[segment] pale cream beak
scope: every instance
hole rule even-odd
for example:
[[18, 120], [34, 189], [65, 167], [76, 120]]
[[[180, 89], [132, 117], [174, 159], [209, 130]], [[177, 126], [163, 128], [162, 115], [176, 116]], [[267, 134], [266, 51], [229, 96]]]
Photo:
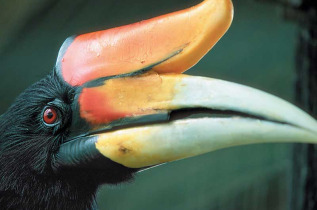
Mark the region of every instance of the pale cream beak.
[[[83, 117], [96, 126], [97, 134], [93, 135], [95, 147], [102, 155], [118, 163], [131, 168], [140, 168], [159, 164], [201, 154], [223, 148], [246, 144], [270, 142], [294, 142], [317, 143], [317, 121], [307, 114], [291, 104], [274, 96], [252, 88], [237, 84], [220, 80], [207, 78], [174, 74], [160, 75], [154, 73], [135, 77], [113, 79], [106, 81], [104, 85], [84, 89], [80, 98], [84, 100], [86, 94], [98, 95], [102, 94], [109, 103], [99, 102], [108, 109], [102, 110], [101, 106], [91, 107], [81, 107], [81, 113], [87, 113]], [[139, 126], [134, 124], [132, 127], [121, 129], [106, 128], [114, 122], [96, 125], [92, 121], [94, 114], [106, 111], [112, 116], [116, 113], [125, 113], [127, 119], [136, 119], [160, 113], [168, 113], [172, 118], [168, 121]], [[178, 114], [184, 112], [195, 117], [179, 117], [173, 120], [173, 114], [177, 109]], [[193, 115], [200, 113], [197, 118]], [[108, 119], [106, 114], [103, 119]], [[95, 108], [98, 112], [94, 113]], [[220, 117], [217, 113], [221, 113]]]

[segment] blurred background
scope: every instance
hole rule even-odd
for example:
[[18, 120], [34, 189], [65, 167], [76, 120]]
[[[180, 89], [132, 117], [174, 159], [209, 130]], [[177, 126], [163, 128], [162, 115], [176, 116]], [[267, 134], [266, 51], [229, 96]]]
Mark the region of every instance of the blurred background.
[[[121, 210], [160, 209], [190, 210], [195, 209], [240, 209], [261, 210], [304, 209], [305, 197], [301, 192], [306, 189], [305, 178], [308, 170], [305, 164], [307, 153], [304, 146], [295, 146], [291, 144], [259, 144], [226, 149], [193, 158], [166, 164], [138, 174], [133, 182], [116, 186], [104, 186], [99, 190], [98, 197], [99, 209]], [[131, 23], [191, 6], [197, 4], [201, 0], [100, 0], [90, 1], [84, 0], [72, 1], [50, 0], [0, 0], [0, 114], [6, 111], [17, 95], [30, 85], [50, 72], [54, 66], [59, 48], [65, 39], [69, 36], [108, 28]], [[194, 67], [187, 74], [212, 77], [235, 82], [254, 87], [276, 95], [291, 102], [301, 102], [298, 78], [298, 45], [303, 29], [310, 25], [304, 25], [300, 28], [298, 23], [303, 24], [305, 20], [299, 21], [302, 0], [261, 1], [251, 0], [233, 0], [235, 8], [235, 16], [232, 26], [227, 33], [209, 53]], [[304, 163], [300, 163], [293, 155], [296, 150], [301, 150], [294, 156], [303, 157], [304, 150]], [[316, 6], [316, 2], [308, 1]]]

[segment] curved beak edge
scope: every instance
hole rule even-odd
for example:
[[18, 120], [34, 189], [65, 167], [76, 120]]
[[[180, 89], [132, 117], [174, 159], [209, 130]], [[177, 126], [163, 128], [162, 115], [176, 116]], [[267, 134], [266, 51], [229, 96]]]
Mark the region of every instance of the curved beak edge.
[[[153, 74], [127, 78], [119, 78], [108, 80], [101, 86], [90, 88], [95, 91], [103, 94], [107, 93], [107, 101], [110, 95], [114, 104], [110, 105], [116, 108], [116, 112], [120, 112], [122, 108], [128, 113], [127, 118], [136, 118], [150, 115], [156, 112], [167, 111], [170, 115], [176, 110], [191, 110], [200, 109], [209, 110], [208, 113], [203, 113], [198, 117], [186, 117], [175, 119], [170, 118], [164, 122], [127, 126], [121, 129], [103, 129], [100, 122], [90, 121], [100, 129], [91, 135], [70, 141], [62, 145], [57, 156], [57, 162], [59, 166], [79, 165], [83, 163], [92, 162], [98, 157], [102, 156], [124, 166], [131, 168], [142, 168], [198, 155], [219, 149], [246, 144], [273, 142], [292, 142], [317, 143], [317, 121], [301, 110], [287, 102], [274, 96], [252, 88], [229, 82], [214, 79], [174, 74], [161, 75]], [[86, 117], [87, 122], [94, 116], [92, 107]], [[129, 105], [125, 106], [117, 105], [125, 100]], [[218, 111], [222, 112], [221, 116], [210, 114]], [[90, 91], [82, 91], [82, 95], [90, 93]], [[150, 92], [160, 97], [151, 97]], [[139, 91], [131, 87], [141, 87]], [[117, 97], [110, 93], [112, 89]], [[124, 83], [125, 89], [121, 88]], [[85, 114], [80, 117], [85, 118]], [[127, 91], [132, 88], [133, 91]]]

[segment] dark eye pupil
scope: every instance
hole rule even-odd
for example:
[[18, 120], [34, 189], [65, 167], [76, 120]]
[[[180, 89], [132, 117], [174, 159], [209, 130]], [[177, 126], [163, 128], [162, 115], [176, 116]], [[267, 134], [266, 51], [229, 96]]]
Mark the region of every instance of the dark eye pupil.
[[47, 118], [51, 119], [52, 117], [53, 119], [54, 114], [52, 112], [48, 112], [47, 114]]

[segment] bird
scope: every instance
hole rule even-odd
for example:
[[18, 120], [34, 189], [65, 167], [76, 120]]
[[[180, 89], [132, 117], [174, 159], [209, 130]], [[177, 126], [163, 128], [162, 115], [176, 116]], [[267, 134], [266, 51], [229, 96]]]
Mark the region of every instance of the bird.
[[231, 0], [206, 0], [196, 5], [186, 9], [125, 26], [69, 37], [62, 45], [58, 54], [56, 63], [51, 73], [22, 92], [8, 110], [0, 116], [0, 205], [2, 209], [97, 209], [96, 192], [101, 185], [122, 183], [132, 180], [136, 173], [168, 162], [198, 155], [223, 148], [246, 144], [268, 142], [294, 142], [317, 143], [317, 122], [302, 110], [283, 100], [264, 92], [242, 85], [216, 79], [181, 74], [194, 65], [211, 49], [230, 27], [233, 16], [233, 6]]

